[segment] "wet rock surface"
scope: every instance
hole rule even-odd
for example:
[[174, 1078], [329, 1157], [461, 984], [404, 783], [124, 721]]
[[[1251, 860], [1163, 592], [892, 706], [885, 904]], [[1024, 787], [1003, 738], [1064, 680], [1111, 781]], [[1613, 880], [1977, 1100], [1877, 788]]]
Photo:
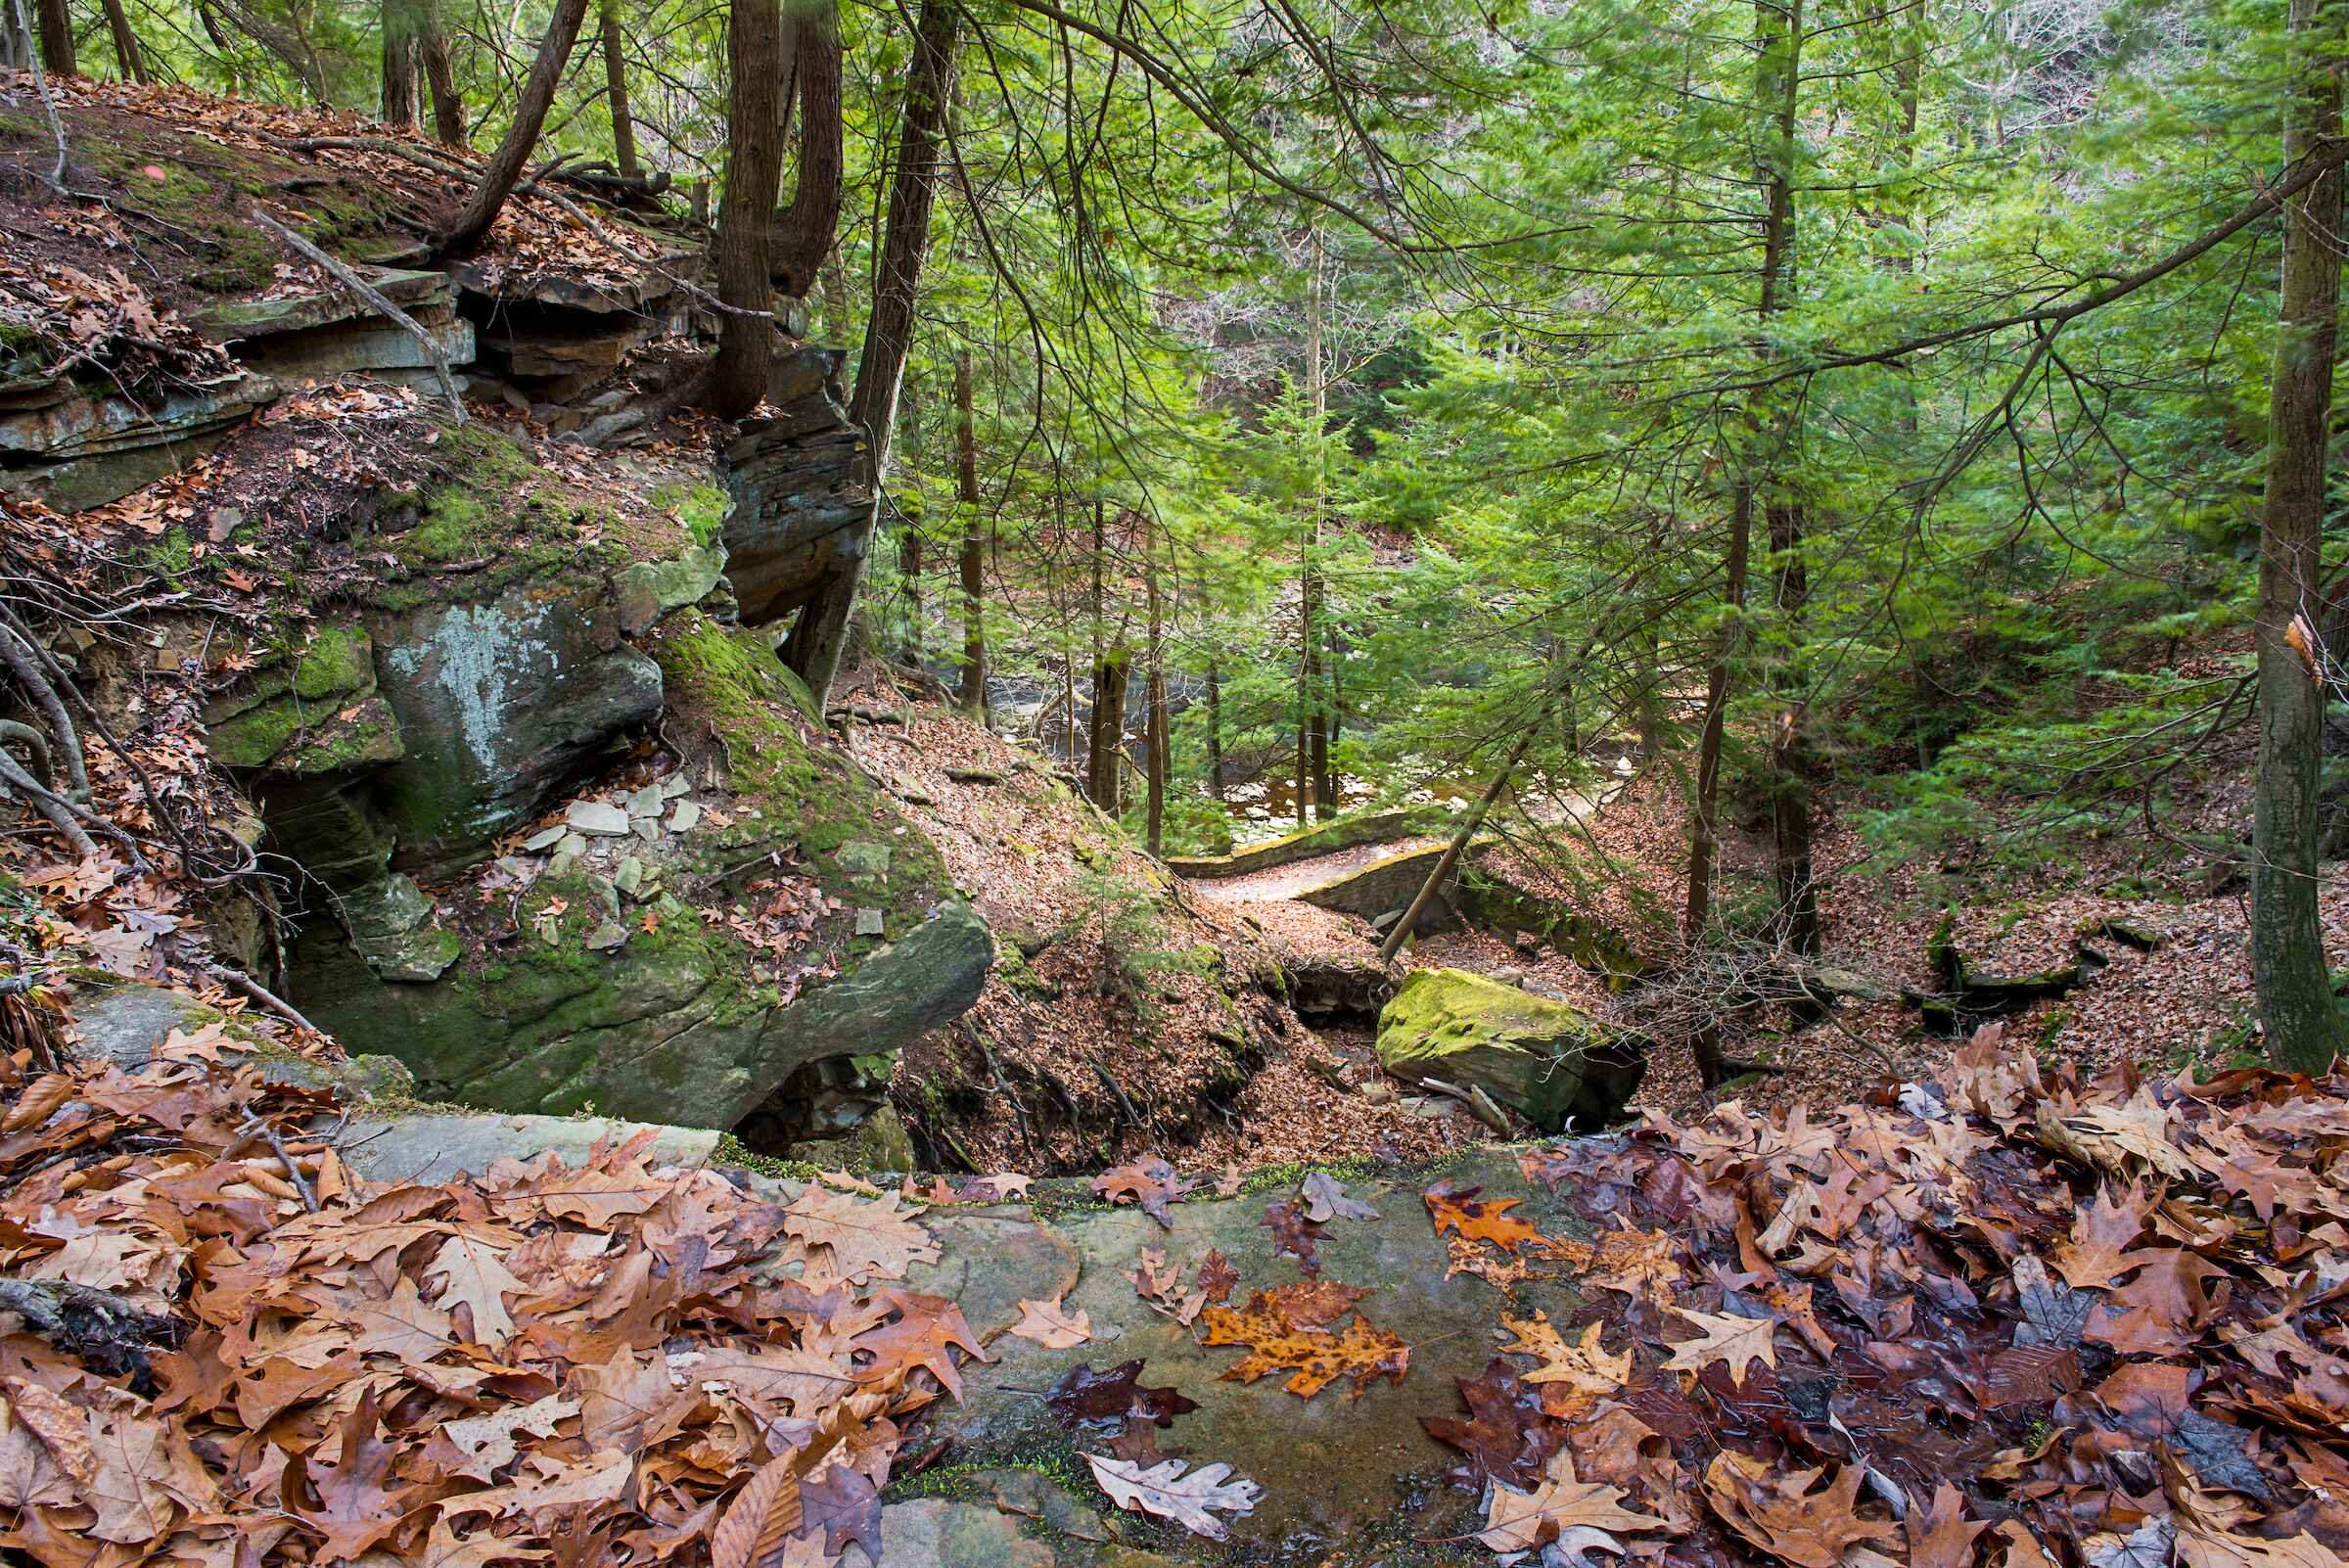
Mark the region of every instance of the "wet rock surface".
[[[1176, 1562], [1361, 1565], [1465, 1561], [1422, 1545], [1473, 1529], [1474, 1494], [1444, 1482], [1457, 1455], [1422, 1432], [1420, 1418], [1461, 1415], [1457, 1379], [1478, 1376], [1506, 1338], [1498, 1314], [1543, 1311], [1561, 1322], [1581, 1304], [1570, 1284], [1543, 1278], [1520, 1282], [1513, 1300], [1472, 1273], [1445, 1275], [1446, 1253], [1419, 1194], [1438, 1176], [1523, 1204], [1514, 1211], [1560, 1239], [1589, 1233], [1560, 1199], [1526, 1181], [1507, 1150], [1483, 1150], [1434, 1171], [1351, 1176], [1346, 1190], [1378, 1210], [1377, 1221], [1332, 1220], [1317, 1244], [1321, 1278], [1367, 1289], [1358, 1311], [1412, 1348], [1403, 1380], [1373, 1382], [1358, 1401], [1342, 1379], [1305, 1401], [1285, 1391], [1279, 1374], [1247, 1384], [1222, 1378], [1244, 1351], [1197, 1344], [1197, 1331], [1148, 1309], [1130, 1276], [1153, 1249], [1188, 1282], [1210, 1251], [1221, 1251], [1239, 1274], [1232, 1298], [1306, 1278], [1295, 1259], [1275, 1256], [1266, 1207], [1297, 1193], [1294, 1179], [1228, 1199], [1174, 1203], [1168, 1230], [1134, 1208], [1053, 1212], [1048, 1200], [1032, 1234], [1026, 1207], [933, 1212], [946, 1257], [908, 1280], [913, 1289], [958, 1296], [973, 1329], [988, 1337], [992, 1365], [966, 1368], [966, 1400], [934, 1407], [921, 1437], [951, 1442], [949, 1463], [979, 1472], [941, 1488], [964, 1513], [893, 1502], [884, 1526], [905, 1516], [920, 1534], [952, 1521], [990, 1541], [1006, 1539], [983, 1514], [997, 1511], [986, 1473], [1003, 1466], [1064, 1476], [1117, 1544]], [[1111, 1427], [1067, 1429], [1038, 1395], [1080, 1365], [1105, 1369], [1139, 1357], [1143, 1387], [1171, 1387], [1199, 1407], [1155, 1435], [1191, 1464], [1224, 1462], [1265, 1489], [1253, 1512], [1233, 1519], [1225, 1546], [1111, 1508], [1084, 1481], [1083, 1453], [1107, 1453]], [[1089, 1314], [1092, 1339], [1056, 1351], [1002, 1332], [1019, 1316], [1018, 1301], [1050, 1295], [1063, 1257], [1078, 1274], [1064, 1306]], [[972, 1560], [1089, 1563], [1117, 1560], [1110, 1546], [1078, 1542], [1065, 1556]]]

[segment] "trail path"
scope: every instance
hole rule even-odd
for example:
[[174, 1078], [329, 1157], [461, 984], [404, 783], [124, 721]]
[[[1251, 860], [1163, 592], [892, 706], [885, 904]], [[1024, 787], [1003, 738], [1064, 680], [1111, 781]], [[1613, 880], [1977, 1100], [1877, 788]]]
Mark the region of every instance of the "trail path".
[[[1184, 878], [1185, 885], [1201, 898], [1221, 902], [1276, 902], [1294, 899], [1301, 893], [1360, 870], [1382, 859], [1444, 845], [1450, 836], [1415, 837], [1338, 850], [1280, 866], [1236, 876]], [[1611, 787], [1595, 801], [1578, 794], [1543, 803], [1530, 813], [1536, 822], [1549, 824], [1585, 819], [1599, 810], [1614, 791]]]
[[1360, 869], [1382, 858], [1443, 844], [1440, 838], [1416, 838], [1341, 850], [1289, 864], [1234, 877], [1185, 879], [1186, 885], [1203, 898], [1225, 902], [1261, 902], [1286, 900], [1307, 890]]

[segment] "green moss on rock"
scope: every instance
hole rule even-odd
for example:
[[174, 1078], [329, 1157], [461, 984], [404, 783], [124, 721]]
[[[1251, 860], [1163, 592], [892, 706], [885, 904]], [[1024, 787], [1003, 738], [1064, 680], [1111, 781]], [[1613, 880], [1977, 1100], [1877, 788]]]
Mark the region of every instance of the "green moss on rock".
[[1593, 1127], [1617, 1115], [1644, 1073], [1644, 1044], [1569, 1004], [1537, 995], [1456, 968], [1413, 971], [1381, 1012], [1376, 1050], [1382, 1069], [1412, 1082], [1438, 1081], [1456, 1088], [1479, 1088], [1545, 1132], [1561, 1130], [1572, 1116], [1578, 1128]]

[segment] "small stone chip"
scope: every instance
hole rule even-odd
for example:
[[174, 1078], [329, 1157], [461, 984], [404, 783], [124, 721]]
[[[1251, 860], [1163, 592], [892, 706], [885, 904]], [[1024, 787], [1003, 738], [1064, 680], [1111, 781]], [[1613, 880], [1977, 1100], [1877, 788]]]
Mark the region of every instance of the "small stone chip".
[[854, 936], [879, 936], [885, 934], [885, 912], [877, 908], [858, 908], [854, 915]]
[[589, 934], [584, 940], [585, 948], [596, 951], [607, 951], [623, 945], [627, 939], [626, 929], [614, 921], [606, 921]]
[[565, 825], [557, 824], [532, 835], [523, 842], [522, 849], [532, 852], [550, 849], [561, 841], [569, 830]]
[[702, 814], [702, 807], [695, 801], [680, 799], [671, 808], [668, 825], [670, 831], [684, 834], [697, 825]]
[[632, 818], [658, 817], [663, 807], [665, 799], [659, 785], [649, 785], [634, 792], [627, 800], [626, 810]]

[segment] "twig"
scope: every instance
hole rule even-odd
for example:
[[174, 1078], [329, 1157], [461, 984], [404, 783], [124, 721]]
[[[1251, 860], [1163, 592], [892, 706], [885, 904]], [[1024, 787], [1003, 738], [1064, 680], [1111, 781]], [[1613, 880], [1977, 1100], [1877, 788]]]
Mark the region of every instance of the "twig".
[[209, 973], [224, 984], [299, 1027], [324, 1038], [327, 1034], [290, 1004], [250, 977], [227, 966], [215, 964], [210, 966]]
[[455, 423], [462, 427], [468, 421], [448, 356], [437, 341], [396, 304], [344, 264], [256, 207], [251, 215], [368, 304], [412, 336], [424, 347], [450, 405]]
[[281, 1163], [299, 1200], [310, 1214], [321, 1212], [321, 1206], [312, 1188], [299, 1170], [294, 1157], [273, 1126], [256, 1116], [248, 1122], [244, 1130], [256, 1131], [268, 1144]]
[[[69, 195], [66, 179], [68, 161], [68, 144], [56, 104], [47, 81], [47, 71], [37, 59], [29, 68], [56, 146], [57, 158], [54, 171], [45, 177], [45, 182], [60, 196]], [[11, 0], [16, 26], [21, 36], [28, 40], [33, 37], [23, 0]]]

